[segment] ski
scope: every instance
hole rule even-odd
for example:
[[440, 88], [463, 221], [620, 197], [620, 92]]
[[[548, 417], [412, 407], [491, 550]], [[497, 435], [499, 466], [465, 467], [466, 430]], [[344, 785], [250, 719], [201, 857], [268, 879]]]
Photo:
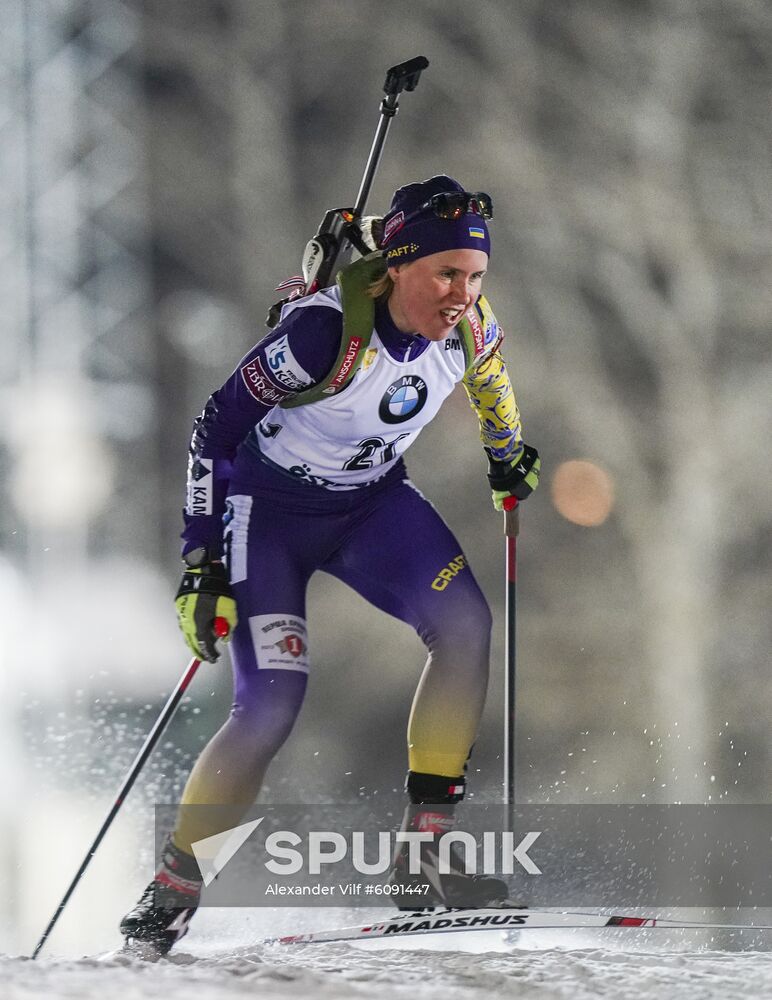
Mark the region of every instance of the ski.
[[695, 922], [626, 915], [611, 915], [575, 912], [556, 912], [511, 908], [482, 908], [478, 909], [451, 909], [431, 912], [409, 913], [371, 924], [280, 937], [270, 942], [286, 945], [357, 940], [363, 941], [429, 934], [477, 931], [502, 931], [528, 929], [562, 929], [618, 927], [637, 928], [771, 930], [772, 925]]

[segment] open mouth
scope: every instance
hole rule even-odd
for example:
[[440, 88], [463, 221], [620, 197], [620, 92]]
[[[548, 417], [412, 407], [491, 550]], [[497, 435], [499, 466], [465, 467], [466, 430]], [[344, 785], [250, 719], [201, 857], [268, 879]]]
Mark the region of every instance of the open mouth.
[[459, 308], [457, 309], [444, 309], [440, 311], [440, 315], [446, 324], [453, 326], [457, 324], [463, 315], [463, 309]]

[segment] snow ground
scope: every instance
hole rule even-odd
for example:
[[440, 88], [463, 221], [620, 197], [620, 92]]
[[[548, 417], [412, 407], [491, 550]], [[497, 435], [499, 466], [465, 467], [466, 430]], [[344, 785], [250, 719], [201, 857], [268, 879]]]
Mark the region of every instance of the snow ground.
[[[772, 939], [758, 932], [717, 939], [702, 932], [661, 930], [533, 931], [442, 935], [385, 942], [285, 946], [245, 943], [244, 920], [231, 911], [225, 924], [214, 911], [200, 913], [190, 935], [169, 958], [154, 965], [114, 954], [79, 959], [41, 956], [36, 962], [9, 956], [0, 957], [1, 995], [9, 1000], [59, 1000], [75, 997], [90, 1000], [118, 994], [125, 1000], [149, 998], [211, 1000], [249, 995], [262, 998], [361, 997], [382, 1000], [411, 996], [421, 1000], [476, 1000], [492, 996], [534, 1000], [635, 997], [639, 1000], [725, 1000], [772, 997], [772, 949]], [[274, 934], [312, 926], [340, 925], [318, 911], [275, 914]], [[359, 923], [369, 919], [361, 909], [352, 921], [350, 911], [343, 923]], [[259, 942], [263, 926], [250, 935]]]
[[11, 958], [0, 959], [0, 971], [7, 1000], [56, 1000], [78, 997], [88, 1000], [114, 995], [130, 1000], [163, 996], [167, 1000], [193, 997], [204, 1000], [251, 995], [262, 998], [357, 997], [385, 1000], [403, 996], [465, 1000], [494, 996], [533, 1000], [635, 997], [639, 1000], [658, 998], [700, 1000], [772, 997], [772, 954], [759, 952], [629, 951], [599, 946], [574, 950], [517, 948], [507, 951], [464, 952], [445, 942], [445, 950], [372, 948], [339, 944], [303, 946], [295, 950], [259, 947], [197, 958], [183, 951], [155, 965], [117, 958], [69, 960], [40, 958], [37, 963]]

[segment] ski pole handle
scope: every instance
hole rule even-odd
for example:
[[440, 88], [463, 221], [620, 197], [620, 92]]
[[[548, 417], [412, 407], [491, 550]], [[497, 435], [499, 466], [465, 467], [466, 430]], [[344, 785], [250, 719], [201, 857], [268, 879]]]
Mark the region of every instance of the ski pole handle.
[[519, 533], [519, 502], [516, 497], [511, 496], [504, 499], [503, 503], [503, 507], [505, 515], [505, 528], [504, 533], [507, 538], [516, 538]]

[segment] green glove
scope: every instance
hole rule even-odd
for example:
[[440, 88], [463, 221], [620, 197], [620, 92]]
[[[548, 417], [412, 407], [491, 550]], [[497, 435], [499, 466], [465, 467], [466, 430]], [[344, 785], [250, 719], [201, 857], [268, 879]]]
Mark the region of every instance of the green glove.
[[541, 463], [537, 450], [525, 444], [517, 460], [510, 462], [499, 462], [489, 457], [489, 467], [488, 478], [491, 489], [495, 510], [502, 511], [505, 498], [513, 496], [519, 501], [525, 500], [538, 486]]
[[195, 550], [186, 556], [188, 567], [184, 573], [175, 600], [179, 624], [187, 644], [197, 658], [215, 663], [220, 655], [215, 643], [218, 638], [229, 642], [237, 623], [236, 605], [232, 593], [227, 569], [221, 561], [197, 562], [206, 557], [202, 550]]

